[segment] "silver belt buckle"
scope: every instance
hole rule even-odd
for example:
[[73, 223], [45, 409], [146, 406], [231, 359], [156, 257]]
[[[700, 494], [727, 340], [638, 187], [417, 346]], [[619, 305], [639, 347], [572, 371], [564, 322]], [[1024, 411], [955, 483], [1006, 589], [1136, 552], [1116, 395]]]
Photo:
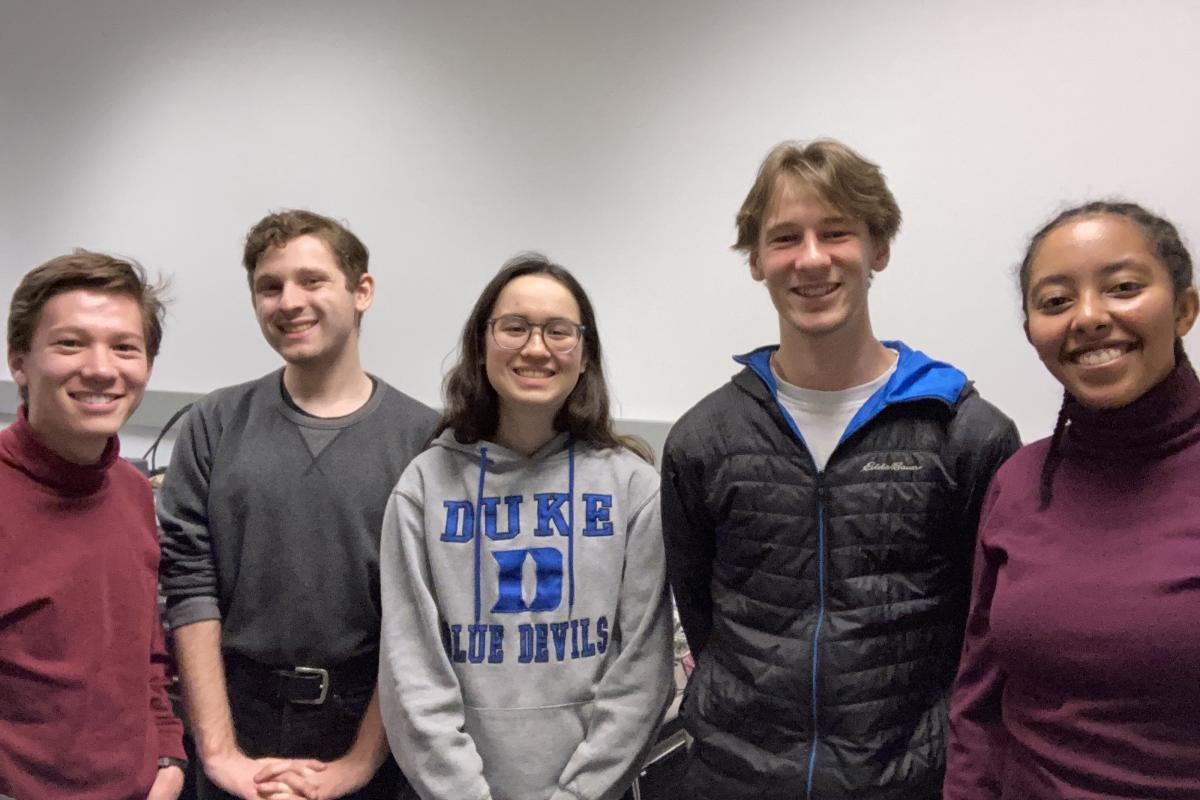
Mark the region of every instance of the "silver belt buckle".
[[291, 702], [298, 704], [311, 705], [320, 705], [324, 703], [327, 697], [329, 686], [329, 673], [327, 669], [301, 666], [295, 666], [292, 671], [299, 674], [310, 675], [314, 675], [320, 677], [320, 690], [317, 698], [309, 700], [292, 700]]

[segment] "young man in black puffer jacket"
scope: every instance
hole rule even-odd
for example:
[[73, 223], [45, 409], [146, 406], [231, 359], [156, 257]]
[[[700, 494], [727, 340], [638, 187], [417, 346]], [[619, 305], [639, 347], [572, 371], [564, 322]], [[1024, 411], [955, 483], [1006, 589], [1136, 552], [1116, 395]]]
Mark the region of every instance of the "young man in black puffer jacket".
[[948, 693], [960, 653], [979, 508], [992, 474], [1020, 444], [1013, 422], [981, 398], [961, 371], [896, 341], [879, 341], [873, 333], [867, 300], [873, 274], [886, 268], [901, 213], [878, 167], [838, 141], [818, 140], [806, 146], [786, 141], [768, 154], [738, 216], [738, 250], [747, 253], [752, 277], [765, 284], [780, 318], [780, 343], [735, 358], [745, 368], [683, 416], [667, 440], [663, 469], [663, 518], [670, 578], [684, 628], [697, 661], [681, 713], [694, 741], [688, 766], [687, 789], [694, 800], [842, 800], [931, 800], [941, 797]]

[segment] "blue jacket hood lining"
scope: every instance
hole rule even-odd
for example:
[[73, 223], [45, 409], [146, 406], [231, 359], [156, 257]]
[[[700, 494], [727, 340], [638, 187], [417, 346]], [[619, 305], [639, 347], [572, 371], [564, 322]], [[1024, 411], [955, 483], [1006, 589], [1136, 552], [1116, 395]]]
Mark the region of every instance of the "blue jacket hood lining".
[[[940, 400], [953, 409], [967, 382], [965, 374], [950, 364], [932, 359], [922, 352], [910, 348], [901, 341], [882, 341], [883, 346], [896, 350], [899, 355], [895, 372], [884, 386], [867, 400], [847, 426], [838, 442], [843, 441], [889, 406], [913, 401], [931, 399]], [[778, 350], [778, 345], [768, 345], [734, 357], [734, 361], [747, 367], [763, 382], [778, 405], [778, 384], [770, 365], [771, 355]], [[786, 411], [785, 416], [794, 434], [803, 441], [803, 437]]]

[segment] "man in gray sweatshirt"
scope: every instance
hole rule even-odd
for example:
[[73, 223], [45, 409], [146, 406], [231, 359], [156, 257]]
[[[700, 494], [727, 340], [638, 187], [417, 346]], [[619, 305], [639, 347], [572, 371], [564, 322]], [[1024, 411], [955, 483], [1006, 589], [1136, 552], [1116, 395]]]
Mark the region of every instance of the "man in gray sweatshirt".
[[396, 798], [405, 782], [389, 755], [375, 693], [380, 629], [379, 537], [386, 500], [404, 467], [424, 446], [437, 419], [433, 411], [363, 371], [358, 350], [359, 324], [375, 293], [365, 246], [339, 222], [310, 212], [293, 210], [268, 215], [249, 232], [243, 257], [256, 314], [266, 341], [283, 357], [286, 366], [255, 381], [222, 389], [200, 400], [189, 413], [172, 456], [158, 511], [163, 531], [161, 573], [188, 715], [203, 767], [200, 798], [256, 798], [272, 791], [309, 797]]

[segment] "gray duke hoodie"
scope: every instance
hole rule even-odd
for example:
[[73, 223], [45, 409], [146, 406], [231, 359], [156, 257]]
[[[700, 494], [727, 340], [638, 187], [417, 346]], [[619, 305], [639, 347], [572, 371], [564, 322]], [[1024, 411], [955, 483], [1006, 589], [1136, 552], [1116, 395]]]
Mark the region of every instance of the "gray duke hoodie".
[[459, 444], [448, 430], [407, 467], [390, 499], [383, 522], [381, 562], [382, 632], [380, 702], [391, 748], [410, 781], [425, 800], [603, 800], [619, 797], [632, 781], [672, 695], [671, 614], [665, 583], [659, 504], [659, 478], [653, 468], [626, 449], [598, 449], [559, 435], [529, 458], [491, 442]]

